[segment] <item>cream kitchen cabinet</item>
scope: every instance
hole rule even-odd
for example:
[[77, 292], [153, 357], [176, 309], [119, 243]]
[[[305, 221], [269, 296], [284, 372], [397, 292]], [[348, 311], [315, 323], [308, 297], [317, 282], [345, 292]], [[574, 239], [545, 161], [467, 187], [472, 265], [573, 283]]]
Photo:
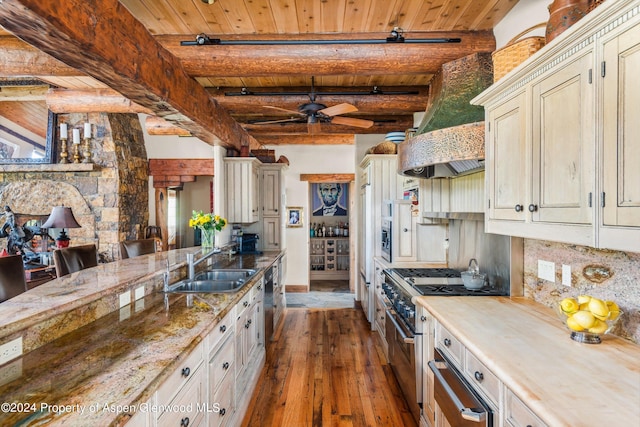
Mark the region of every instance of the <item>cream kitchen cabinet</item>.
[[375, 291], [374, 296], [375, 311], [374, 318], [372, 322], [373, 329], [379, 333], [386, 359], [389, 360], [388, 353], [388, 344], [386, 336], [386, 311], [387, 307], [385, 301], [384, 293], [382, 289], [382, 285], [384, 282], [384, 275], [383, 273], [384, 267], [381, 259], [374, 259], [374, 282], [373, 286]]
[[[588, 80], [594, 69], [594, 56], [591, 49], [586, 49], [567, 64], [563, 64], [530, 85], [526, 89], [487, 109], [487, 149], [488, 201], [487, 232], [551, 240], [562, 238], [573, 243], [594, 246], [593, 221], [594, 173], [595, 147], [593, 141], [593, 89]], [[576, 106], [568, 109], [567, 104]]]
[[640, 72], [640, 25], [636, 24], [629, 28], [623, 28], [617, 32], [603, 38], [603, 59], [604, 75], [602, 79], [603, 95], [602, 104], [607, 107], [603, 109], [602, 176], [602, 218], [599, 236], [599, 247], [640, 252], [640, 168], [637, 163], [640, 158], [640, 119], [640, 86], [637, 81], [637, 77]]
[[412, 200], [395, 200], [392, 204], [393, 213], [392, 234], [392, 240], [393, 262], [417, 261], [417, 243], [416, 238], [417, 236], [416, 229], [418, 217], [412, 214]]
[[640, 109], [640, 92], [634, 78], [640, 70], [639, 35], [640, 14], [636, 13], [632, 0], [604, 3], [604, 8], [588, 15], [471, 102], [485, 106], [487, 151], [486, 163], [487, 214], [485, 218], [486, 232], [578, 244], [601, 248], [638, 251], [640, 246], [640, 173], [632, 162], [640, 156], [640, 147], [635, 136], [640, 129], [636, 114]]
[[435, 426], [435, 416], [436, 406], [434, 392], [434, 375], [427, 365], [428, 361], [433, 360], [434, 354], [434, 329], [435, 321], [426, 308], [418, 305], [416, 314], [418, 323], [422, 331], [422, 365], [421, 367], [423, 380], [422, 385], [422, 407], [420, 424], [431, 427]]
[[263, 164], [260, 168], [260, 184], [261, 206], [260, 210], [262, 221], [262, 225], [261, 246], [263, 250], [281, 250], [281, 239], [284, 225], [282, 220], [282, 216], [284, 211], [284, 178], [283, 173], [287, 166], [286, 164], [276, 163], [271, 164]]
[[259, 167], [261, 163], [258, 159], [243, 157], [230, 157], [224, 159], [225, 171], [225, 176], [227, 187], [226, 195], [227, 209], [227, 221], [234, 223], [256, 223], [259, 219]]

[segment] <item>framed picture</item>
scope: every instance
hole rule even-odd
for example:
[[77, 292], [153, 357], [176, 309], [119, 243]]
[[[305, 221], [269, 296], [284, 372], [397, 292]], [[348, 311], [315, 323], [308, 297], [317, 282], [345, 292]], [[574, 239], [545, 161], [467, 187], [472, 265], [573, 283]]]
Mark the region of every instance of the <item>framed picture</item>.
[[287, 227], [303, 227], [303, 207], [286, 207], [287, 217]]
[[348, 216], [348, 183], [311, 183], [312, 211], [312, 216]]

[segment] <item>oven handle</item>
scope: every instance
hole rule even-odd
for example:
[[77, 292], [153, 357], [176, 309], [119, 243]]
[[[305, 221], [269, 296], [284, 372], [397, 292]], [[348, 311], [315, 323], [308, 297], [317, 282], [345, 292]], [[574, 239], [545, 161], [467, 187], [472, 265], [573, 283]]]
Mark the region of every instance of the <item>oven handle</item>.
[[403, 329], [399, 324], [395, 317], [396, 315], [394, 311], [387, 309], [386, 310], [386, 316], [391, 320], [395, 327], [398, 332], [399, 332], [404, 343], [409, 344], [415, 344], [415, 340], [414, 337], [410, 337], [405, 333]]
[[[485, 422], [486, 416], [486, 412], [479, 413], [474, 411], [470, 408], [467, 408], [459, 399], [455, 393], [451, 388], [444, 377], [440, 372], [440, 369], [436, 365], [436, 361], [432, 360], [427, 363], [429, 367], [445, 390], [449, 397], [459, 410], [462, 417], [466, 420], [478, 423]], [[438, 362], [442, 365], [446, 366], [445, 362]]]

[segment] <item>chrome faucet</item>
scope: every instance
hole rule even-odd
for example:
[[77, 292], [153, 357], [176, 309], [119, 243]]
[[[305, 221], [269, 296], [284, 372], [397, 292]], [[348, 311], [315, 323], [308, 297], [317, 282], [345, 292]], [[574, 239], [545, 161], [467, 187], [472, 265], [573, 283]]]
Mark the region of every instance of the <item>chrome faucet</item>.
[[187, 259], [188, 269], [188, 276], [189, 280], [193, 280], [195, 277], [195, 267], [207, 259], [214, 254], [219, 252], [219, 250], [215, 248], [196, 261], [194, 261], [194, 253], [189, 253], [186, 255]]

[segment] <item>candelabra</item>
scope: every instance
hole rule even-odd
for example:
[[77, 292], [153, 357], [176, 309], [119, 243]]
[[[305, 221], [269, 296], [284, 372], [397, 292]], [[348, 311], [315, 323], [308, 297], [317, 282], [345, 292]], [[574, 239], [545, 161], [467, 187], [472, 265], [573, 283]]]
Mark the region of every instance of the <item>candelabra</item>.
[[61, 123], [60, 126], [60, 136], [61, 144], [60, 163], [63, 164], [69, 163], [68, 156], [69, 155], [67, 149], [67, 140], [68, 136], [67, 131], [67, 124], [65, 123]]
[[65, 164], [69, 163], [68, 156], [69, 155], [67, 149], [67, 139], [66, 137], [62, 137], [60, 138], [61, 142], [60, 163]]
[[92, 162], [91, 155], [92, 157], [91, 150], [91, 138], [85, 136], [84, 140], [83, 149], [83, 158], [82, 163], [90, 163]]

